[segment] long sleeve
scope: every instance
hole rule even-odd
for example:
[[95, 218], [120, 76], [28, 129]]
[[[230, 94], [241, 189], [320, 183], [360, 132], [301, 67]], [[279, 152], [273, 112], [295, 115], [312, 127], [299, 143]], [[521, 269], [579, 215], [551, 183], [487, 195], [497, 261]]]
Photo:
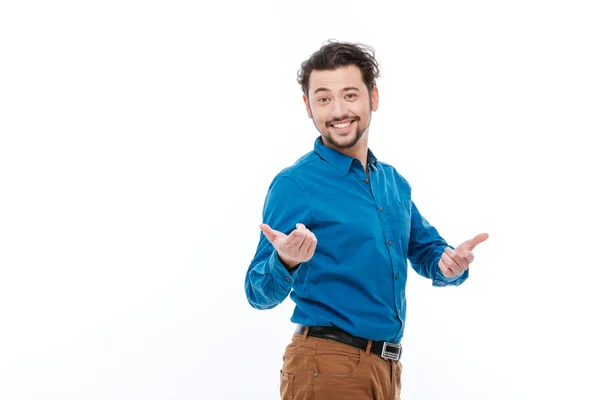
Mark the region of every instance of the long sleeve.
[[449, 247], [454, 250], [454, 247], [449, 245], [439, 234], [437, 230], [422, 216], [413, 201], [412, 205], [410, 237], [408, 249], [408, 258], [414, 270], [420, 275], [432, 280], [432, 284], [439, 287], [451, 285], [458, 286], [468, 278], [468, 269], [458, 276], [446, 279], [438, 265], [440, 259], [445, 248]]
[[[297, 274], [297, 269], [302, 268], [302, 264], [293, 272], [288, 271], [281, 262], [276, 250], [260, 230], [260, 237], [256, 252], [247, 272], [245, 280], [245, 289], [247, 298], [252, 307], [263, 310], [273, 308], [282, 302], [289, 294]], [[294, 230], [297, 223], [302, 223], [308, 227], [311, 221], [311, 214], [307, 196], [292, 178], [280, 175], [275, 178], [269, 188], [263, 208], [263, 223], [268, 224], [271, 228], [289, 235]]]

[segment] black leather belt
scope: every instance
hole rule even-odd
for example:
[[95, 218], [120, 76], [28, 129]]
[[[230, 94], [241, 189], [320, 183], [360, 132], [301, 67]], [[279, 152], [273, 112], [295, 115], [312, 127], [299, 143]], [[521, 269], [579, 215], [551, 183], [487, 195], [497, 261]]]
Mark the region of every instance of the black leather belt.
[[[355, 347], [366, 351], [368, 343], [368, 339], [366, 339], [354, 336], [336, 327], [311, 326], [309, 329], [308, 336], [325, 339], [329, 339]], [[402, 345], [383, 341], [372, 341], [370, 352], [378, 355], [385, 359], [397, 361], [399, 360], [402, 354]], [[301, 325], [297, 325], [295, 331], [296, 334], [304, 334], [305, 326]]]

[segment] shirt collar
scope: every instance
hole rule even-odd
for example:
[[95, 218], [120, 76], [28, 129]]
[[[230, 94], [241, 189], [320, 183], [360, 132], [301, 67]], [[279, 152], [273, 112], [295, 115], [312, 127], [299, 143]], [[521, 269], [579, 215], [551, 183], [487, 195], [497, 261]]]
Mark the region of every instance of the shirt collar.
[[[323, 144], [322, 137], [320, 136], [316, 138], [314, 145], [314, 151], [322, 158], [341, 172], [346, 175], [348, 174], [355, 158], [342, 153]], [[376, 157], [370, 149], [368, 149], [367, 159], [367, 163], [369, 166], [376, 163], [377, 159]]]

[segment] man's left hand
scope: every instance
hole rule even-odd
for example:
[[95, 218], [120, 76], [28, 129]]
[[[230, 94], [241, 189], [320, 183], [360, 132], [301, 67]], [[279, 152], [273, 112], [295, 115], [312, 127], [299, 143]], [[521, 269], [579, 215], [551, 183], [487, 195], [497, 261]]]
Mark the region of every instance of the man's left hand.
[[449, 247], [446, 247], [438, 264], [443, 274], [447, 278], [451, 278], [462, 274], [474, 260], [474, 256], [472, 250], [479, 244], [486, 240], [490, 236], [486, 233], [482, 233], [462, 243], [453, 250]]

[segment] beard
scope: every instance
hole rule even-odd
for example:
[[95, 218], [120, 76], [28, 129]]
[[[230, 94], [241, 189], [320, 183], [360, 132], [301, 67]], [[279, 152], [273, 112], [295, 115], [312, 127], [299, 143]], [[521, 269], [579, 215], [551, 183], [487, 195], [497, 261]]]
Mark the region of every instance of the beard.
[[345, 149], [353, 147], [361, 138], [366, 130], [361, 130], [358, 124], [359, 119], [355, 121], [355, 126], [351, 132], [347, 134], [342, 137], [337, 136], [336, 134], [331, 132], [328, 128], [321, 132], [324, 140], [331, 145], [339, 149]]
[[353, 130], [344, 136], [338, 136], [336, 133], [332, 132], [332, 124], [349, 118], [347, 116], [326, 122], [323, 131], [317, 125], [313, 118], [313, 123], [318, 131], [320, 132], [324, 142], [327, 142], [329, 145], [338, 149], [346, 149], [351, 148], [356, 145], [367, 131], [369, 127], [372, 111], [371, 104], [369, 101], [369, 113], [367, 122], [365, 126], [361, 128], [360, 124], [361, 120], [359, 117], [355, 117], [353, 124], [354, 124]]
[[[324, 141], [325, 141], [332, 146], [339, 149], [346, 149], [351, 148], [357, 144], [367, 130], [369, 126], [368, 124], [361, 128], [360, 124], [361, 120], [357, 117], [353, 123], [354, 125], [351, 131], [343, 136], [340, 136], [330, 130], [332, 124], [337, 121], [332, 121], [327, 123], [325, 129], [321, 130], [315, 123], [315, 126], [322, 136]], [[342, 118], [341, 120], [346, 118]]]

